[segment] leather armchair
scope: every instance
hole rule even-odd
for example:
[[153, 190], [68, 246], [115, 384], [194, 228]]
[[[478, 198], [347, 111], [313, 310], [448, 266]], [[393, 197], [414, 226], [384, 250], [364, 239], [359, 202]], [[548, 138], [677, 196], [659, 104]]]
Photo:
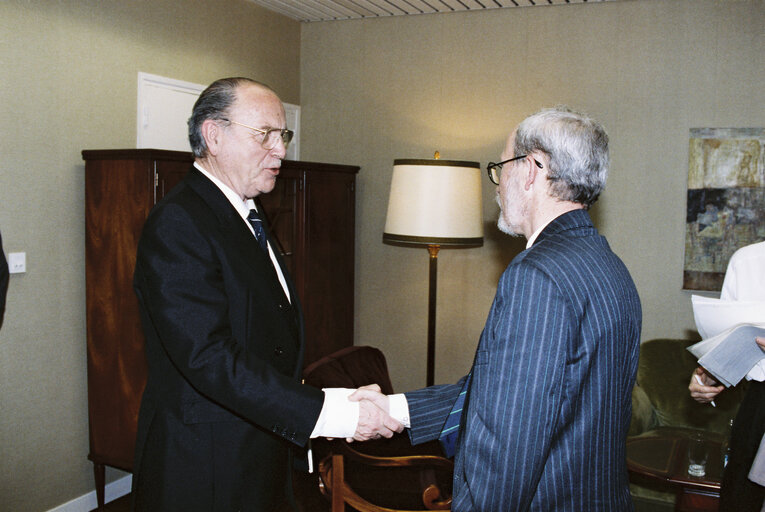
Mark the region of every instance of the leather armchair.
[[[735, 416], [745, 391], [746, 383], [742, 382], [736, 387], [724, 390], [715, 401], [717, 406], [696, 403], [690, 396], [688, 387], [692, 373], [697, 366], [696, 358], [685, 349], [696, 342], [682, 339], [652, 339], [641, 343], [637, 380], [632, 396], [633, 408], [629, 436], [661, 436], [670, 430], [685, 429], [703, 430], [708, 433], [717, 434], [721, 439], [728, 435], [730, 420]], [[676, 489], [637, 478], [629, 486], [637, 510], [674, 510]]]
[[688, 386], [692, 373], [697, 366], [696, 358], [686, 348], [696, 342], [680, 339], [653, 339], [641, 343], [637, 380], [632, 396], [633, 406], [632, 421], [630, 426], [629, 435], [636, 435], [662, 427], [679, 427], [699, 429], [727, 435], [730, 420], [735, 416], [746, 387], [745, 381], [733, 388], [724, 390], [715, 401], [716, 407], [695, 402], [690, 396]]

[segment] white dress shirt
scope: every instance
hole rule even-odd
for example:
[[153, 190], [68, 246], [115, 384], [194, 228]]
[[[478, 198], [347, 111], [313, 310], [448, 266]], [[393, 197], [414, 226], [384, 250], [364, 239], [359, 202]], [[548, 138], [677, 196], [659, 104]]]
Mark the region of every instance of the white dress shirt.
[[[745, 301], [765, 301], [765, 241], [740, 248], [732, 256], [728, 264], [720, 296], [720, 300]], [[749, 380], [765, 381], [765, 360], [760, 360], [745, 377]]]

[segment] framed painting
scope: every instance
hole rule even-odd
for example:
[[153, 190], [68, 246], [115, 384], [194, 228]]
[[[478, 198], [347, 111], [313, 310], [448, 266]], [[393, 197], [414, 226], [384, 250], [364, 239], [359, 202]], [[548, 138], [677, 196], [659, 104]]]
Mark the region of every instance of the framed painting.
[[700, 128], [690, 130], [687, 205], [683, 289], [694, 290], [720, 291], [728, 261], [735, 250], [746, 245], [765, 240], [765, 128]]

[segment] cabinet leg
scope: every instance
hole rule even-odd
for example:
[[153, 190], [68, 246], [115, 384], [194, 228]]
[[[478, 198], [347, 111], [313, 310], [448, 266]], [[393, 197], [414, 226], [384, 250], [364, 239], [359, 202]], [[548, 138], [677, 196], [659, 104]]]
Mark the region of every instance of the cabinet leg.
[[100, 464], [94, 463], [94, 475], [96, 491], [97, 501], [97, 510], [100, 511], [104, 509], [105, 491], [105, 464]]

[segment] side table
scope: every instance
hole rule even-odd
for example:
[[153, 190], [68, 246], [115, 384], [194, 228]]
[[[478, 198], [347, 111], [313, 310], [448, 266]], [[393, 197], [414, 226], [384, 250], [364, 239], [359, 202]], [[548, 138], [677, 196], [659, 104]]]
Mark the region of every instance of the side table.
[[627, 439], [626, 444], [627, 466], [631, 480], [646, 479], [661, 482], [674, 489], [677, 495], [675, 506], [675, 512], [717, 512], [719, 506], [720, 486], [723, 467], [722, 458], [722, 439], [719, 434], [703, 432], [708, 451], [708, 457], [705, 474], [702, 478], [688, 475], [688, 441], [691, 434], [701, 432], [693, 429], [662, 427]]

